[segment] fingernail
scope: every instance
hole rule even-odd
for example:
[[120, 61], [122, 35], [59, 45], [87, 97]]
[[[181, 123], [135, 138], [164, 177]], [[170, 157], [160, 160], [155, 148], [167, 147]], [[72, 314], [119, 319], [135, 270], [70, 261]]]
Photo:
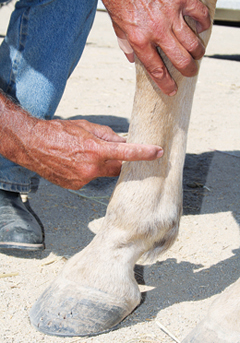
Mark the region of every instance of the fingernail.
[[164, 152], [162, 148], [161, 151], [160, 149], [157, 153], [157, 158], [158, 158], [162, 157]]
[[177, 90], [175, 90], [169, 94], [170, 97], [174, 96], [177, 92]]
[[133, 52], [133, 50], [131, 46], [127, 40], [128, 39], [122, 39], [118, 37], [117, 38], [119, 46], [122, 50], [124, 53], [128, 54], [132, 54]]

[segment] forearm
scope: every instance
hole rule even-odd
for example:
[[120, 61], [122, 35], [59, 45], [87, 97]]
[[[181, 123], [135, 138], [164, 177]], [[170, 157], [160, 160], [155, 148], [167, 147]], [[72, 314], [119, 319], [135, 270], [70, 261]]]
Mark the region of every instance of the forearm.
[[31, 159], [28, 154], [28, 146], [29, 138], [36, 123], [39, 120], [33, 117], [32, 117], [24, 110], [20, 106], [16, 104], [1, 91], [0, 92], [0, 154], [6, 158], [18, 164], [30, 169], [29, 167], [31, 163], [30, 160]]

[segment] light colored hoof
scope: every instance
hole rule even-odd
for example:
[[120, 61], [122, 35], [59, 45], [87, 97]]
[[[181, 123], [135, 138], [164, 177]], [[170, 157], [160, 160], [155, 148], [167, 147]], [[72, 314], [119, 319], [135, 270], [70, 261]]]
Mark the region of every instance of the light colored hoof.
[[208, 323], [207, 319], [205, 319], [196, 326], [190, 333], [182, 342], [183, 343], [240, 343], [240, 336], [237, 334], [233, 332], [227, 332], [225, 331], [220, 327], [215, 326], [215, 327]]
[[31, 309], [30, 314], [30, 319], [33, 326], [38, 330], [46, 334], [60, 336], [89, 336], [101, 334], [111, 330], [133, 311], [134, 308], [129, 308], [127, 304], [124, 304], [117, 298], [99, 290], [91, 288], [79, 286], [66, 280], [65, 285], [63, 282], [59, 283], [55, 282], [45, 291]]
[[182, 343], [240, 343], [240, 278], [236, 282], [229, 287], [219, 296], [216, 299], [212, 304], [209, 309], [207, 317], [195, 327], [191, 333], [184, 339]]

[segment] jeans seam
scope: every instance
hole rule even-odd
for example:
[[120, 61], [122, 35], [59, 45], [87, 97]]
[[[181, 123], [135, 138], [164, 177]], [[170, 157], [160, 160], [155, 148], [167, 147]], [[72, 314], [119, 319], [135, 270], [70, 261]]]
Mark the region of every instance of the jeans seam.
[[0, 179], [0, 183], [2, 184], [6, 184], [7, 186], [7, 184], [16, 186], [25, 187], [30, 187], [31, 183], [32, 182], [27, 183], [23, 183], [8, 181]]
[[11, 72], [10, 75], [9, 85], [7, 91], [7, 92], [11, 91], [12, 86], [16, 83], [16, 79], [18, 71], [18, 65], [21, 59], [22, 52], [24, 49], [26, 44], [27, 36], [28, 23], [30, 7], [25, 10], [21, 16], [20, 24], [19, 29], [19, 37], [18, 48], [15, 55], [13, 59]]

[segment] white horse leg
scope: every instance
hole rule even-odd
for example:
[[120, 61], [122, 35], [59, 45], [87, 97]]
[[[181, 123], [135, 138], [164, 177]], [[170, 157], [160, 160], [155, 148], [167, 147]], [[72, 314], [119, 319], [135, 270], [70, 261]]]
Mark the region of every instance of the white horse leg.
[[[31, 322], [36, 328], [45, 333], [66, 336], [77, 336], [94, 335], [105, 332], [115, 326], [135, 308], [140, 302], [140, 292], [134, 277], [133, 269], [136, 262], [141, 256], [150, 257], [156, 255], [169, 248], [177, 236], [182, 204], [182, 173], [184, 161], [188, 126], [196, 78], [185, 78], [173, 68], [171, 64], [164, 58], [171, 74], [178, 84], [178, 92], [176, 96], [170, 98], [162, 94], [146, 73], [143, 67], [137, 61], [137, 85], [129, 135], [129, 142], [157, 144], [164, 148], [164, 156], [160, 160], [149, 162], [132, 162], [124, 163], [120, 177], [112, 196], [101, 228], [91, 243], [82, 251], [70, 259], [58, 277], [41, 296], [33, 307], [30, 314]], [[210, 35], [210, 31], [200, 35], [206, 44]]]

